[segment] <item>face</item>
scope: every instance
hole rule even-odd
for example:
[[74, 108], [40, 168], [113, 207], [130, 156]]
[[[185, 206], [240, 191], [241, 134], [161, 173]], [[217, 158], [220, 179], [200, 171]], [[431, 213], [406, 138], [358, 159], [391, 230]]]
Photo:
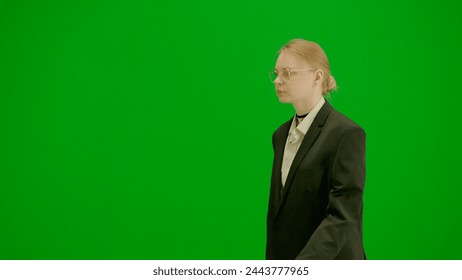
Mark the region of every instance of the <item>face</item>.
[[313, 87], [315, 80], [315, 73], [316, 69], [297, 71], [291, 71], [289, 79], [287, 81], [283, 72], [286, 69], [298, 70], [299, 69], [308, 69], [313, 67], [297, 56], [287, 51], [282, 51], [279, 56], [276, 63], [275, 68], [278, 74], [278, 76], [274, 82], [276, 91], [280, 102], [285, 103], [297, 104], [298, 103], [307, 103], [312, 99], [318, 87]]

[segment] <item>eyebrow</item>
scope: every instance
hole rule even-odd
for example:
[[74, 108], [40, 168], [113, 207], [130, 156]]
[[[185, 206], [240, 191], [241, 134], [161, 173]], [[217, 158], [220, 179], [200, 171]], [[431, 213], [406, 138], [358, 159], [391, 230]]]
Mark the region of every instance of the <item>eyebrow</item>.
[[[287, 67], [282, 67], [282, 69], [291, 69], [294, 67], [290, 67], [286, 66]], [[278, 70], [279, 69], [275, 67], [274, 70]]]

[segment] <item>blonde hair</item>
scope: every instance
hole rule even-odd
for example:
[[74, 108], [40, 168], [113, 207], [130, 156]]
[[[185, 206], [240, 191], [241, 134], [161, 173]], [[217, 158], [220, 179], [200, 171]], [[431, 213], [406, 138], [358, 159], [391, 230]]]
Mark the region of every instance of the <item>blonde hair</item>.
[[323, 77], [322, 86], [322, 95], [326, 95], [331, 92], [338, 89], [336, 82], [333, 76], [331, 75], [329, 62], [325, 53], [321, 47], [315, 42], [309, 41], [302, 39], [293, 39], [283, 46], [278, 52], [280, 54], [283, 50], [288, 51], [300, 57], [312, 66], [321, 69], [324, 73]]

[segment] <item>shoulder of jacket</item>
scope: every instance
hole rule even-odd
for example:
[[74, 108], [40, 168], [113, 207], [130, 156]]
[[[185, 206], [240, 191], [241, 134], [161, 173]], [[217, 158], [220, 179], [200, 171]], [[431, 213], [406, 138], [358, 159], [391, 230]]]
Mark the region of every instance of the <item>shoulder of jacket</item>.
[[280, 131], [287, 127], [287, 130], [290, 126], [292, 121], [293, 121], [293, 117], [290, 118], [290, 119], [279, 126], [273, 133], [273, 135], [277, 135], [279, 132]]
[[345, 115], [341, 113], [334, 109], [331, 113], [329, 117], [330, 118], [334, 121], [335, 125], [336, 125], [342, 128], [346, 131], [355, 130], [359, 129], [364, 131], [363, 127]]

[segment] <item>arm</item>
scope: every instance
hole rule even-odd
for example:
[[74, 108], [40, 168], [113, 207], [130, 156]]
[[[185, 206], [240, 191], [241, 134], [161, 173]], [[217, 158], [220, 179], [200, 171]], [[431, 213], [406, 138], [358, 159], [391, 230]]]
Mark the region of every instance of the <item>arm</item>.
[[358, 223], [360, 223], [363, 200], [363, 195], [365, 179], [365, 131], [361, 128], [357, 127], [347, 131], [342, 140], [336, 154], [333, 165], [332, 178], [332, 184], [329, 194], [329, 200], [326, 212], [326, 216], [320, 224], [296, 259], [334, 259], [338, 253], [343, 247], [353, 231], [358, 230]]

